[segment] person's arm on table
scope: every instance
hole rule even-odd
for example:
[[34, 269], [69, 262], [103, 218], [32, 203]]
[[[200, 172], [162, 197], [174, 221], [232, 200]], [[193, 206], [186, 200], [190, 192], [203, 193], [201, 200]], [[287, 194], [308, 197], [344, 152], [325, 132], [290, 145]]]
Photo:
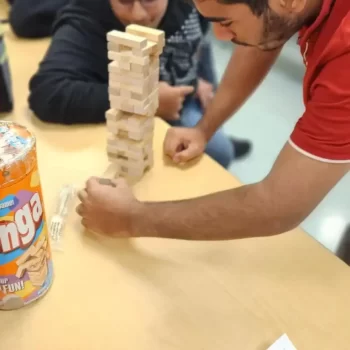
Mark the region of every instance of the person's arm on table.
[[65, 19], [63, 14], [57, 25], [50, 47], [38, 71], [32, 78], [30, 82], [30, 90], [29, 103], [30, 107], [39, 119], [48, 122], [67, 124], [86, 123], [97, 123], [105, 121], [105, 111], [109, 109], [108, 90], [108, 76], [107, 70], [108, 60], [106, 54], [107, 50], [103, 32], [98, 25], [85, 19], [78, 22], [69, 19]]
[[117, 181], [115, 188], [101, 186], [96, 179], [89, 180], [86, 189], [80, 198], [83, 203], [76, 209], [83, 218], [83, 224], [94, 231], [100, 231], [108, 234], [125, 235], [133, 237], [157, 237], [190, 240], [227, 240], [279, 234], [291, 230], [302, 222], [349, 169], [349, 164], [330, 164], [312, 159], [300, 153], [287, 144], [282, 151], [269, 175], [262, 182], [187, 200], [163, 202], [139, 202], [133, 196], [130, 190], [122, 180]]
[[262, 181], [258, 183], [193, 199], [175, 202], [155, 203], [148, 203], [142, 204], [134, 219], [134, 235], [141, 236], [172, 238], [191, 240], [225, 240], [261, 236], [270, 236], [288, 231], [299, 225], [319, 203], [330, 190], [344, 175], [350, 169], [348, 164], [328, 164], [306, 157], [287, 144], [278, 158], [270, 174]]

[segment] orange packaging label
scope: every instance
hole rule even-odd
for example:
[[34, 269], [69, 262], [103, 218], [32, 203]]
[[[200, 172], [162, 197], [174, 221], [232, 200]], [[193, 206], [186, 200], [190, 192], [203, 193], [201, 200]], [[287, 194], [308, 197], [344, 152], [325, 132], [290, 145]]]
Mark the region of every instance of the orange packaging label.
[[47, 225], [45, 216], [39, 175], [36, 160], [33, 169], [18, 181], [12, 183], [8, 186], [0, 189], [0, 309], [10, 310], [19, 308], [41, 297], [50, 287], [52, 280], [52, 264]]

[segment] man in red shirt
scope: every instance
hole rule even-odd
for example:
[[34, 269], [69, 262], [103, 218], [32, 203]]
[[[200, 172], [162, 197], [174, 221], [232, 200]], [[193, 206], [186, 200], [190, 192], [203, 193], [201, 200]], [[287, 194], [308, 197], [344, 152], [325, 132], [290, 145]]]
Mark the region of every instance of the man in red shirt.
[[76, 211], [82, 216], [82, 222], [88, 229], [118, 236], [138, 237], [142, 236], [197, 240], [222, 240], [274, 235], [285, 232], [299, 225], [335, 185], [350, 170], [350, 0], [193, 0], [201, 14], [213, 22], [214, 30], [218, 38], [230, 40], [238, 45], [231, 59], [216, 95], [202, 120], [193, 128], [170, 128], [164, 143], [164, 151], [176, 163], [182, 163], [200, 155], [204, 150], [205, 144], [226, 119], [240, 107], [264, 78], [276, 59], [284, 43], [296, 32], [300, 32], [299, 42], [307, 69], [304, 81], [305, 114], [299, 119], [290, 138], [286, 143], [268, 176], [257, 183], [193, 199], [173, 202], [145, 203], [136, 200], [128, 186], [121, 180], [117, 180], [114, 188], [103, 186], [96, 177], [88, 180], [86, 187], [79, 195], [81, 202]]

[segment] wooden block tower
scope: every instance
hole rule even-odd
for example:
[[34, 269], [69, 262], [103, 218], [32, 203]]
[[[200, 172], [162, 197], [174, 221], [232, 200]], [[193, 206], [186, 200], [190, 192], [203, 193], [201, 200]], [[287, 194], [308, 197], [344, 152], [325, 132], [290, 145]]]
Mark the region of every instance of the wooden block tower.
[[108, 48], [108, 57], [112, 62], [108, 65], [109, 77], [109, 99], [111, 108], [106, 112], [107, 128], [110, 134], [107, 143], [107, 152], [109, 159], [115, 166], [115, 177], [124, 177], [134, 181], [141, 179], [144, 173], [153, 166], [153, 142], [154, 116], [158, 108], [159, 100], [158, 92], [159, 74], [159, 58], [165, 44], [165, 32], [137, 25], [128, 25], [125, 32], [112, 31], [107, 34]]

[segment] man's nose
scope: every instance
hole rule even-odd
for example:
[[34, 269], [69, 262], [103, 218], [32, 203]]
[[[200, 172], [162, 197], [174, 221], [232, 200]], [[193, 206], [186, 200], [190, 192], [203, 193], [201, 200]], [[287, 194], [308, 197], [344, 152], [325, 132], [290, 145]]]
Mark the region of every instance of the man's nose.
[[134, 1], [133, 6], [131, 12], [131, 17], [133, 22], [137, 24], [141, 24], [146, 22], [148, 17], [148, 13], [147, 12], [143, 7], [140, 2], [141, 1]]
[[218, 40], [226, 41], [230, 41], [233, 39], [233, 35], [231, 31], [227, 28], [224, 27], [218, 23], [213, 23], [213, 30], [214, 34]]

